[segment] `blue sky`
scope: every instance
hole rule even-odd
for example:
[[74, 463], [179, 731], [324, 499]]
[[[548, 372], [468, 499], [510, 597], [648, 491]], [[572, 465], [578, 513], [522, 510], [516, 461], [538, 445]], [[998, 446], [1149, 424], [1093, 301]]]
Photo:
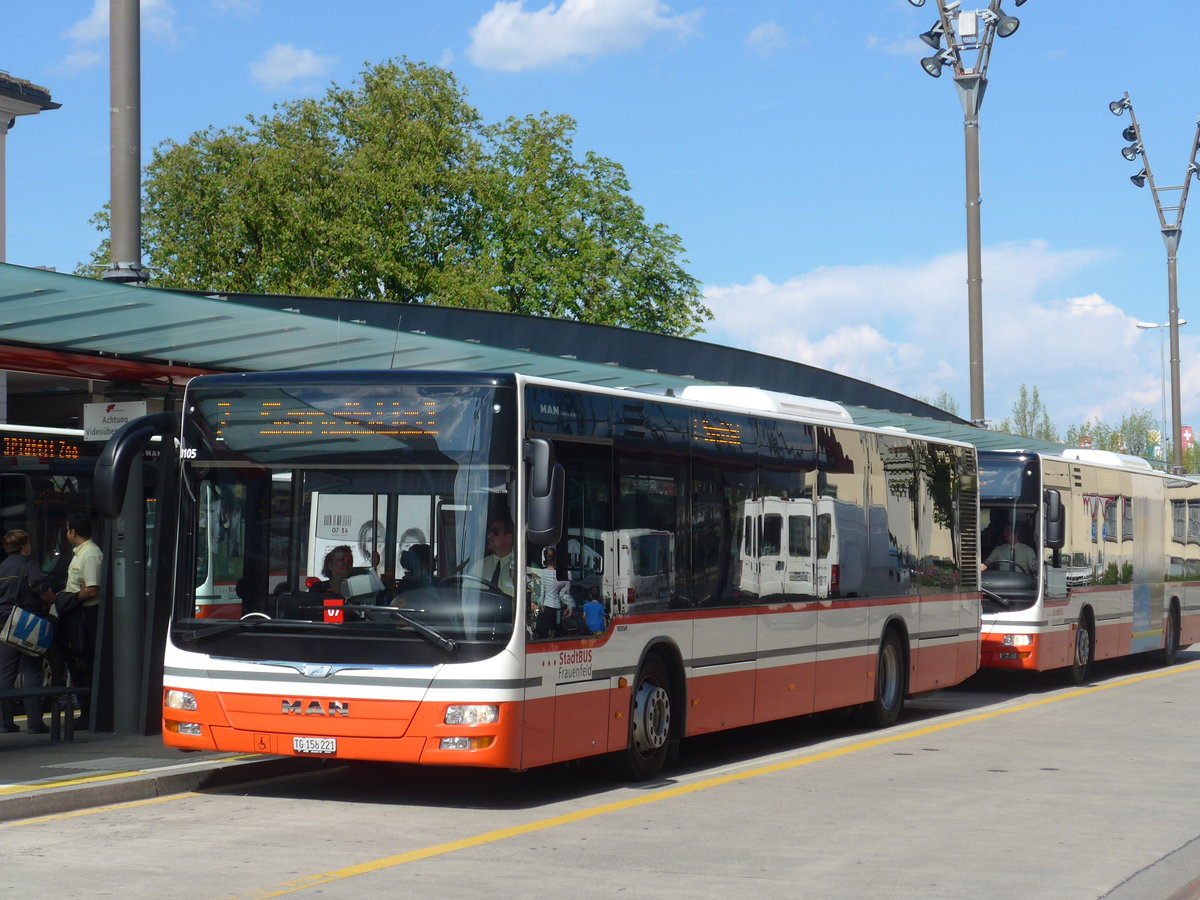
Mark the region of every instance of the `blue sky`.
[[[578, 120], [577, 151], [594, 150], [623, 164], [648, 218], [679, 234], [716, 317], [705, 339], [820, 365], [913, 395], [951, 394], [968, 413], [962, 112], [950, 77], [931, 79], [917, 63], [929, 51], [916, 37], [935, 21], [934, 0], [917, 9], [907, 0], [710, 0], [611, 0], [402, 2], [277, 0], [143, 0], [143, 162], [154, 145], [207, 127], [235, 125], [281, 101], [353, 82], [363, 63], [403, 56], [448, 67], [487, 120], [550, 110]], [[985, 411], [995, 421], [1009, 414], [1020, 384], [1036, 385], [1060, 426], [1146, 407], [1159, 415], [1162, 387], [1159, 332], [1139, 332], [1134, 323], [1167, 318], [1166, 256], [1151, 195], [1127, 180], [1139, 167], [1119, 155], [1128, 117], [1114, 118], [1106, 104], [1130, 92], [1158, 184], [1181, 184], [1200, 113], [1193, 2], [1167, 0], [1148, 6], [1091, 0], [1030, 0], [1006, 9], [1023, 23], [1016, 34], [994, 44], [981, 120]], [[87, 221], [108, 199], [107, 3], [103, 0], [61, 0], [5, 8], [8, 39], [0, 68], [48, 88], [62, 109], [19, 120], [8, 138], [7, 261], [71, 271], [99, 239]], [[1187, 216], [1178, 262], [1180, 307], [1196, 324], [1182, 328], [1183, 422], [1200, 424], [1200, 242], [1187, 229]]]

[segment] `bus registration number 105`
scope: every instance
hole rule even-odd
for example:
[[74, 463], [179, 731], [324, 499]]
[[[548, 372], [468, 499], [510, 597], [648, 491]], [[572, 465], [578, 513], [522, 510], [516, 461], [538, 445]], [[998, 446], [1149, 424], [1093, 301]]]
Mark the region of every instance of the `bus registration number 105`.
[[293, 752], [298, 753], [331, 755], [336, 754], [336, 738], [303, 737], [293, 737]]

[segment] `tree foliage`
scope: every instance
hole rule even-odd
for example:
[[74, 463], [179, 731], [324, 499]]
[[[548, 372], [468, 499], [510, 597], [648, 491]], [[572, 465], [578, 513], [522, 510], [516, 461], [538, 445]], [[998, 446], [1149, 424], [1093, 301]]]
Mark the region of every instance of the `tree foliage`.
[[[577, 159], [573, 146], [575, 123], [569, 116], [537, 115], [487, 125], [448, 70], [400, 59], [366, 67], [352, 87], [332, 87], [322, 96], [278, 104], [270, 115], [248, 117], [244, 126], [199, 131], [182, 144], [169, 140], [155, 149], [144, 178], [143, 241], [153, 283], [158, 287], [362, 298], [490, 309], [618, 325], [683, 336], [695, 334], [712, 314], [701, 302], [699, 282], [684, 269], [682, 241], [662, 224], [649, 224], [620, 164], [591, 152]], [[106, 213], [96, 218], [106, 228]]]
[[1088, 445], [1095, 449], [1126, 453], [1144, 457], [1151, 457], [1155, 444], [1150, 435], [1159, 431], [1159, 425], [1150, 409], [1144, 409], [1125, 414], [1115, 427], [1097, 418], [1089, 420], [1083, 424], [1070, 426], [1066, 433], [1066, 443], [1072, 446]]
[[1019, 395], [1012, 408], [1011, 417], [1004, 420], [998, 425], [998, 430], [1009, 433], [1052, 442], [1059, 442], [1059, 435], [1049, 416], [1048, 410], [1040, 398], [1036, 384], [1031, 391], [1022, 383], [1019, 390]]
[[925, 395], [917, 395], [914, 399], [940, 409], [952, 415], [959, 416], [959, 408], [957, 399], [948, 392], [944, 390], [938, 393], [937, 397], [932, 399]]

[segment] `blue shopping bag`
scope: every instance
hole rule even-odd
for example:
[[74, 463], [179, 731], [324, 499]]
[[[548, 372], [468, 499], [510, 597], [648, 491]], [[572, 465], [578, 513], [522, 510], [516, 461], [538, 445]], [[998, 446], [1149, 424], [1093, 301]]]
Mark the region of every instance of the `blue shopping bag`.
[[54, 626], [50, 621], [35, 614], [18, 607], [14, 609], [0, 632], [0, 640], [14, 646], [28, 655], [42, 655], [49, 649], [53, 640]]

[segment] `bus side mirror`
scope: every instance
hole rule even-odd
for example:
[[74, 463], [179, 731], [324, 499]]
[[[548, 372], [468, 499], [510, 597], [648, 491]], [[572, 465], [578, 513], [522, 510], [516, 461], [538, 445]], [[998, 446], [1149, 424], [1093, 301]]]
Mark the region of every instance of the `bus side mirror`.
[[1047, 489], [1044, 493], [1043, 504], [1044, 502], [1045, 545], [1049, 548], [1056, 551], [1061, 550], [1065, 541], [1062, 501], [1060, 491], [1053, 489]]
[[94, 473], [93, 502], [97, 511], [105, 518], [114, 519], [120, 515], [123, 506], [130, 473], [141, 452], [155, 436], [165, 436], [174, 433], [178, 426], [179, 416], [177, 412], [164, 412], [140, 417], [125, 424], [109, 439], [96, 463]]
[[561, 538], [565, 487], [565, 472], [562, 466], [555, 461], [552, 443], [546, 439], [532, 438], [525, 442], [524, 457], [527, 468], [526, 526], [527, 530], [526, 537], [530, 544], [543, 547], [557, 544]]

